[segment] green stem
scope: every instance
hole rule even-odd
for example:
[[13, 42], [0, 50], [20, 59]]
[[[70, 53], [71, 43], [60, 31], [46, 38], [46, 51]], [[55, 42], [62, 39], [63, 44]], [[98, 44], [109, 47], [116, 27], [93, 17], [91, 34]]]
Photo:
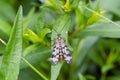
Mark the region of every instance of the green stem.
[[49, 80], [41, 73], [32, 65], [24, 58], [22, 56], [22, 60], [33, 70], [45, 80]]
[[7, 45], [7, 43], [0, 38], [0, 40], [6, 47]]
[[106, 73], [105, 73], [103, 74], [102, 75], [100, 80], [106, 80]]

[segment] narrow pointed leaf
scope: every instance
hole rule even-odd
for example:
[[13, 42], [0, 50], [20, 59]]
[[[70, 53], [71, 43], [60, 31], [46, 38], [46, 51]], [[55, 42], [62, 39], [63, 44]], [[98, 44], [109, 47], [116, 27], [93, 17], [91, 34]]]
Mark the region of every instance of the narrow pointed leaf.
[[[56, 22], [53, 28], [52, 35], [52, 40], [55, 40], [53, 39], [57, 37], [57, 34], [61, 34], [63, 38], [67, 41], [67, 33], [70, 26], [70, 24], [71, 20], [69, 16], [71, 15], [66, 15], [61, 17], [60, 17]], [[56, 80], [59, 74], [60, 70], [62, 66], [62, 63], [57, 62], [59, 63], [55, 65], [52, 65], [51, 68], [51, 80]], [[53, 43], [52, 42], [52, 44], [53, 44]]]
[[1, 67], [0, 72], [1, 70], [0, 75], [0, 79], [3, 80], [17, 80], [17, 79], [19, 72], [19, 66], [21, 57], [22, 49], [22, 8], [20, 5], [20, 7], [17, 14], [16, 19], [14, 23], [14, 25], [12, 29], [12, 30], [8, 43], [8, 45], [7, 45], [5, 53], [4, 53]]

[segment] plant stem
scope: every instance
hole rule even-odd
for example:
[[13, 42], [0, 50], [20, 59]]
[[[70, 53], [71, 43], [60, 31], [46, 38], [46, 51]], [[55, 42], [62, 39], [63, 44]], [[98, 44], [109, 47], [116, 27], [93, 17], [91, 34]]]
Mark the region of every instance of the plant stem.
[[6, 47], [7, 43], [0, 38], [0, 40]]
[[49, 80], [41, 73], [32, 65], [24, 58], [22, 56], [22, 60], [33, 70], [45, 80]]
[[106, 80], [106, 73], [103, 73], [101, 76], [100, 80]]

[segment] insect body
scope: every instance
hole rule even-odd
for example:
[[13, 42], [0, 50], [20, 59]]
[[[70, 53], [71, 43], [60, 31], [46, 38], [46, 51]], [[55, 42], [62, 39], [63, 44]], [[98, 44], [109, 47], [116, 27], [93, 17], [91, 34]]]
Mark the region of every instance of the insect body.
[[57, 64], [57, 63], [60, 59], [60, 63], [61, 62], [63, 58], [64, 56], [64, 58], [68, 64], [71, 64], [72, 63], [72, 59], [69, 49], [67, 47], [67, 45], [66, 45], [64, 40], [61, 36], [61, 34], [58, 34], [57, 37], [54, 42], [53, 50], [52, 54], [51, 59], [52, 64]]

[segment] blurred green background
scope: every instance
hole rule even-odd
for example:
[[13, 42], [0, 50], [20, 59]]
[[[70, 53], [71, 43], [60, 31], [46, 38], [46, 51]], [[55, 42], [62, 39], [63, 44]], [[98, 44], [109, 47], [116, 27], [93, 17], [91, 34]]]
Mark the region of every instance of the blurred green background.
[[[20, 66], [20, 70], [19, 75], [18, 75], [16, 80], [57, 80], [112, 80], [120, 80], [120, 39], [119, 41], [120, 35], [120, 0], [0, 0], [0, 56], [0, 61], [2, 64], [2, 59], [5, 52], [6, 46], [3, 42], [7, 43], [11, 34], [10, 34], [12, 29], [19, 6], [22, 5], [23, 11], [23, 21], [22, 27], [23, 25], [22, 38], [22, 57], [26, 60], [42, 74], [42, 75], [39, 75], [34, 69], [30, 67], [30, 65], [23, 60], [21, 60]], [[51, 65], [50, 58], [52, 53], [53, 39], [57, 37], [56, 34], [57, 34], [54, 30], [54, 29], [59, 32], [61, 30], [61, 26], [66, 28], [62, 28], [62, 31], [60, 32], [65, 40], [68, 47], [69, 48], [73, 58], [73, 62], [71, 65], [67, 64], [63, 59], [63, 63], [59, 63], [56, 65]], [[42, 76], [43, 74], [47, 79], [43, 78]], [[67, 23], [67, 25], [63, 26], [63, 25]], [[10, 80], [8, 79], [3, 79], [6, 80]], [[65, 33], [68, 32], [68, 34]], [[1, 77], [0, 80], [2, 80]]]

